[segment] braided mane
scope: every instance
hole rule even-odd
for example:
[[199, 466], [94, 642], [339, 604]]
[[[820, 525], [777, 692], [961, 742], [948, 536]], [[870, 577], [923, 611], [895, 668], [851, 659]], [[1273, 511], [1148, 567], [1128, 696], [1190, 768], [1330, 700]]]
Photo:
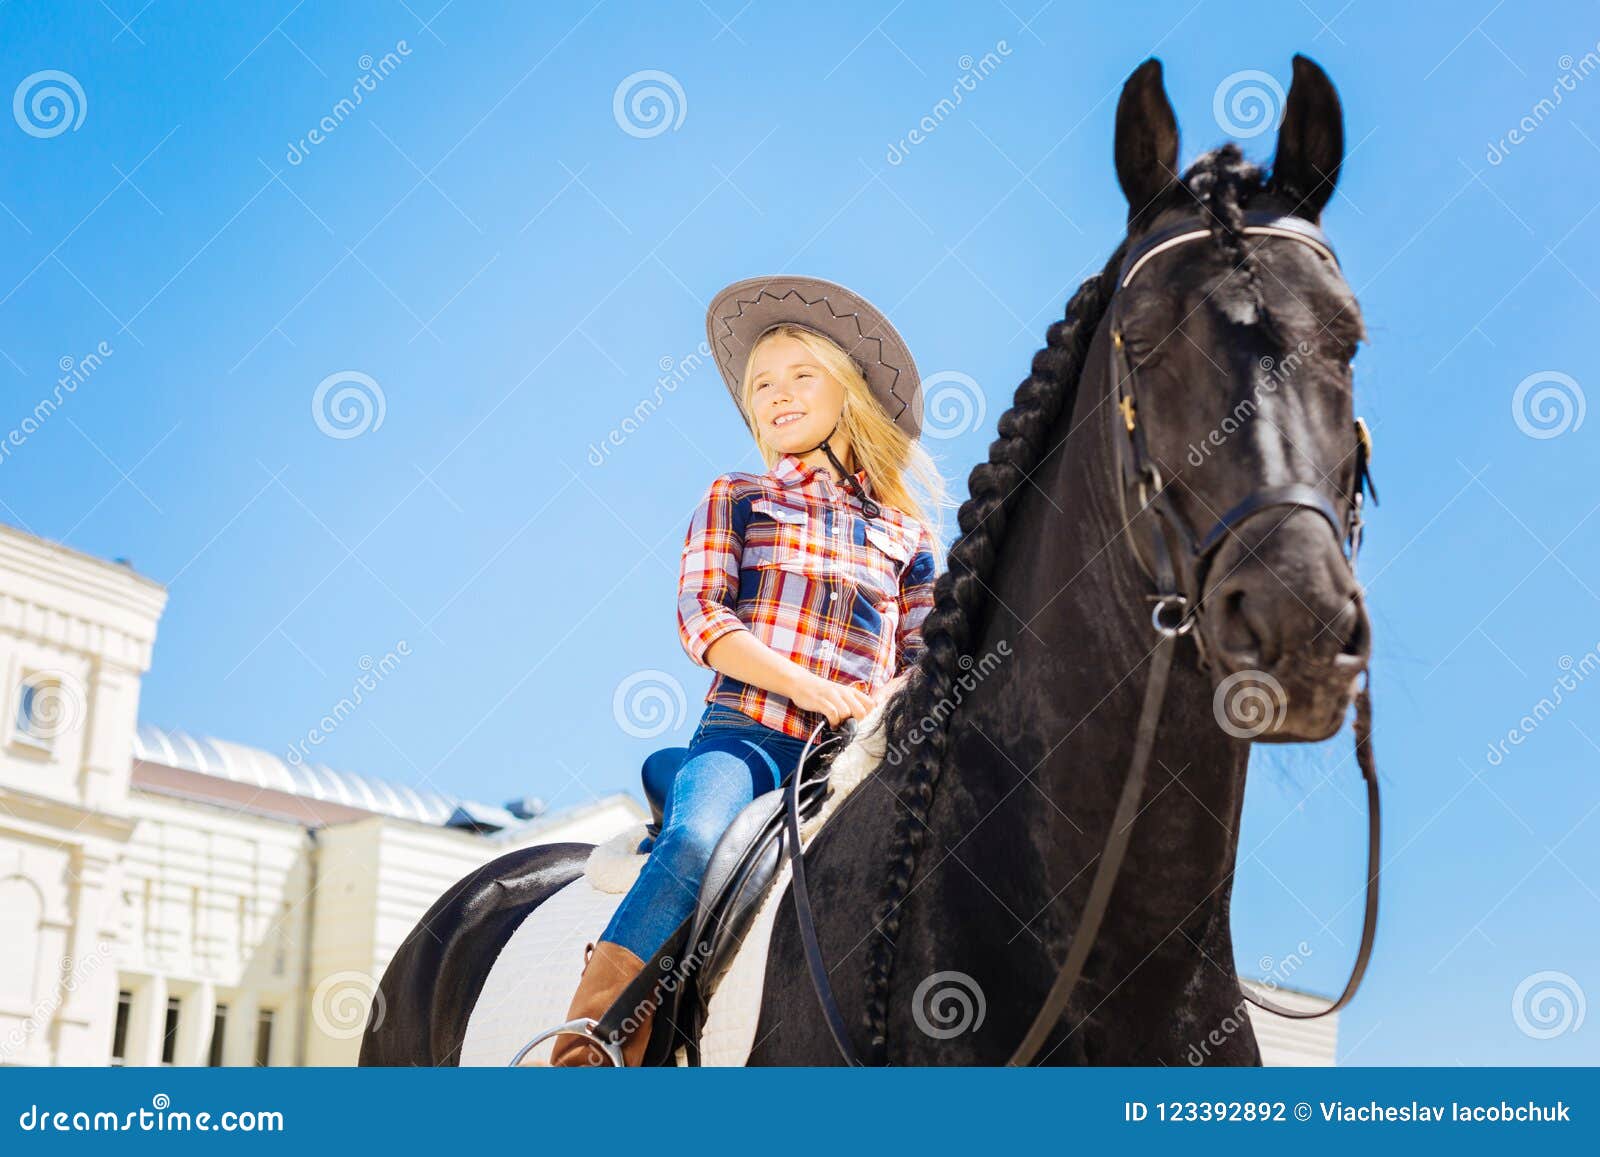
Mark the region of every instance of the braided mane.
[[[1063, 318], [1048, 327], [1045, 346], [1033, 357], [1030, 374], [1016, 389], [1012, 406], [1000, 417], [987, 460], [970, 471], [969, 496], [958, 511], [959, 534], [948, 552], [948, 569], [936, 581], [933, 607], [922, 625], [925, 648], [905, 688], [886, 705], [887, 753], [875, 772], [902, 804], [891, 839], [889, 862], [866, 965], [864, 1017], [872, 1063], [887, 1061], [887, 1007], [905, 898], [910, 892], [948, 745], [951, 705], [962, 698], [956, 683], [972, 666], [971, 649], [989, 610], [994, 565], [1003, 544], [1016, 496], [1053, 447], [1048, 441], [1063, 414], [1072, 412], [1087, 353], [1109, 303], [1127, 246], [1125, 238], [1100, 272], [1084, 281], [1067, 304]], [[1244, 160], [1237, 145], [1230, 143], [1199, 158], [1168, 190], [1129, 222], [1130, 236], [1169, 208], [1196, 207], [1211, 220], [1214, 236], [1235, 269], [1243, 267], [1242, 216], [1251, 199], [1265, 188], [1265, 170]]]

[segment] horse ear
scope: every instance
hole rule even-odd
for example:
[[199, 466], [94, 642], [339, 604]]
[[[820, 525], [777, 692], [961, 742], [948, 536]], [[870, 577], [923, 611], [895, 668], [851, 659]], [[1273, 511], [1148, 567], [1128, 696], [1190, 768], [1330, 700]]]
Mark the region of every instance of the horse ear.
[[1118, 104], [1115, 127], [1115, 164], [1120, 185], [1128, 202], [1130, 220], [1152, 203], [1177, 177], [1178, 131], [1172, 107], [1164, 89], [1161, 62], [1151, 57], [1137, 68], [1125, 83]]
[[1278, 137], [1271, 181], [1272, 188], [1291, 202], [1292, 212], [1316, 222], [1333, 193], [1344, 154], [1342, 107], [1335, 88], [1323, 70], [1310, 59], [1297, 54], [1293, 61], [1293, 79]]

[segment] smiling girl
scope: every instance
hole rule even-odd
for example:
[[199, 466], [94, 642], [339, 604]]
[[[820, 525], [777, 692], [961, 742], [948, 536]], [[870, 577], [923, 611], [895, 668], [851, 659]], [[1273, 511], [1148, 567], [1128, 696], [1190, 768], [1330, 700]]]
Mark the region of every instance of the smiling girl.
[[[708, 312], [708, 336], [721, 373], [769, 468], [765, 474], [726, 473], [713, 480], [689, 522], [677, 583], [680, 641], [693, 661], [716, 672], [689, 747], [656, 752], [647, 768], [669, 780], [659, 833], [642, 868], [588, 958], [567, 1019], [598, 1018], [691, 913], [716, 840], [755, 796], [777, 789], [795, 769], [806, 740], [818, 725], [863, 718], [892, 690], [921, 651], [920, 624], [931, 608], [940, 547], [911, 481], [935, 510], [948, 503], [938, 470], [918, 441], [923, 405], [916, 368], [901, 338], [876, 309], [843, 286], [812, 278], [770, 277], [737, 282], [716, 295]], [[604, 1064], [600, 1051], [575, 1033], [556, 1036], [552, 1065]], [[626, 1064], [639, 1064], [649, 1040], [651, 1015], [646, 1012], [622, 1048]]]

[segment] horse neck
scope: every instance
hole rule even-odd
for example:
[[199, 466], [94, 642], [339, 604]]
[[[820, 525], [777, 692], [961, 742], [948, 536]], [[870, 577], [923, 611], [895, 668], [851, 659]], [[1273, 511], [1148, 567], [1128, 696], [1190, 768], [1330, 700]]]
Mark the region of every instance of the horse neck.
[[[969, 839], [1024, 840], [1042, 867], [1032, 884], [1040, 957], [1059, 963], [1078, 921], [1130, 762], [1155, 636], [1150, 623], [1150, 581], [1136, 563], [1122, 523], [1118, 476], [1104, 400], [1108, 383], [1103, 330], [1094, 343], [1072, 414], [1061, 419], [1048, 444], [1056, 448], [1021, 489], [991, 583], [995, 605], [973, 653], [989, 654], [1004, 640], [1014, 655], [952, 721], [954, 730], [980, 729], [1014, 767], [1030, 772], [1039, 787], [1005, 824], [983, 825]], [[1248, 747], [1223, 733], [1212, 716], [1212, 683], [1198, 668], [1193, 643], [1183, 639], [1178, 649], [1161, 713], [1144, 799], [1098, 946], [1138, 961], [1166, 944], [1193, 959], [1195, 946], [1173, 932], [1212, 912], [1224, 940]], [[946, 776], [981, 777], [995, 764], [992, 747], [989, 760], [947, 769]], [[967, 743], [956, 749], [974, 755], [979, 749]]]

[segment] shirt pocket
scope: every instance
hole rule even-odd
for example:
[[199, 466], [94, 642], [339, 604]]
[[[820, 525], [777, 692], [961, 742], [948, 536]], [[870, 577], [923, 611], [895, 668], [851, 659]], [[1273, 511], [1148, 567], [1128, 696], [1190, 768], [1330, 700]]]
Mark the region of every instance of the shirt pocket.
[[813, 517], [807, 509], [770, 498], [754, 499], [751, 504], [751, 517], [746, 527], [742, 566], [747, 569], [766, 570], [778, 569], [803, 574], [822, 574], [823, 570], [821, 557], [810, 542]]
[[911, 547], [901, 536], [890, 530], [869, 522], [864, 527], [865, 546], [861, 550], [858, 585], [875, 606], [881, 607], [898, 595], [900, 577], [911, 556]]

